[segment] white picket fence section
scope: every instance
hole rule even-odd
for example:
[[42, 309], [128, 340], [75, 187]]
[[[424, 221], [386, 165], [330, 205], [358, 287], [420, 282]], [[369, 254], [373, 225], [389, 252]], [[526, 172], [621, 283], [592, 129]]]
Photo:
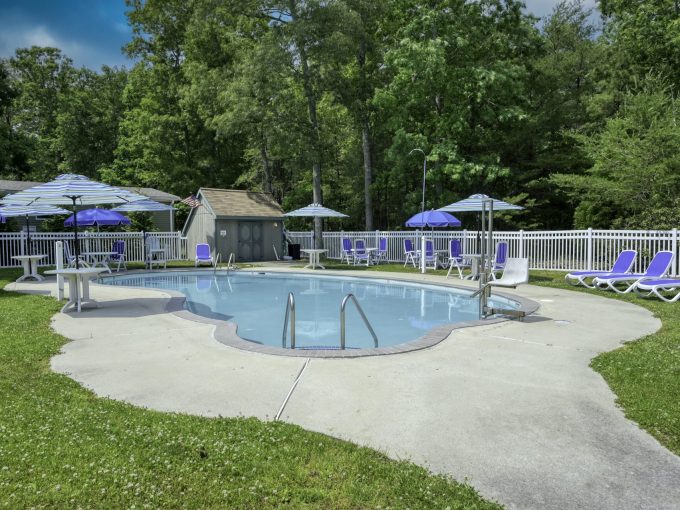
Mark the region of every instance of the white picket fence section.
[[[144, 236], [157, 238], [161, 249], [165, 249], [167, 260], [187, 260], [187, 240], [178, 232], [151, 232], [147, 233], [139, 232], [81, 232], [79, 236], [81, 252], [110, 250], [114, 241], [119, 240], [124, 240], [126, 244], [126, 260], [134, 262], [144, 262]], [[59, 232], [55, 233], [31, 233], [32, 254], [38, 253], [48, 255], [40, 261], [40, 266], [54, 266], [55, 245], [56, 241], [68, 241], [73, 243], [74, 237], [73, 232]], [[20, 267], [21, 263], [11, 258], [17, 255], [22, 255], [26, 253], [27, 236], [25, 232], [17, 233], [0, 233], [0, 267], [4, 268], [13, 267]]]
[[[670, 250], [676, 255], [671, 270], [673, 276], [679, 275], [678, 254], [678, 230], [659, 231], [598, 230], [581, 230], [549, 231], [499, 231], [493, 233], [493, 242], [507, 241], [509, 245], [509, 257], [528, 257], [531, 269], [563, 271], [584, 270], [608, 270], [620, 252], [625, 249], [635, 249], [638, 253], [634, 268], [635, 272], [643, 272], [654, 254], [660, 250]], [[377, 247], [380, 237], [388, 238], [388, 260], [392, 262], [404, 262], [403, 241], [411, 238], [416, 244], [423, 232], [419, 231], [344, 231], [344, 232], [323, 232], [324, 248], [328, 250], [326, 257], [333, 259], [341, 259], [342, 238], [357, 239], [365, 239], [367, 247]], [[449, 240], [455, 238], [460, 239], [465, 253], [479, 253], [479, 232], [466, 230], [450, 231], [425, 231], [426, 236], [433, 239], [437, 250], [447, 250]], [[313, 232], [287, 232], [291, 241], [301, 244], [302, 249], [313, 247]]]

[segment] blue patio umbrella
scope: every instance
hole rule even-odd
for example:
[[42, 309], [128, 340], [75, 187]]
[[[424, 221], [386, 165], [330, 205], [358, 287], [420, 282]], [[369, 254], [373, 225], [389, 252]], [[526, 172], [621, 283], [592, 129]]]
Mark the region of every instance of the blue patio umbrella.
[[419, 228], [426, 227], [444, 227], [448, 226], [457, 227], [461, 227], [461, 222], [454, 216], [446, 212], [434, 210], [431, 210], [416, 214], [406, 221], [406, 226]]
[[[106, 226], [129, 225], [132, 221], [127, 217], [115, 211], [104, 209], [95, 208], [93, 209], [89, 209], [81, 210], [76, 213], [77, 221], [78, 225], [89, 226]], [[64, 226], [71, 227], [74, 223], [74, 215], [72, 215], [64, 221]]]
[[[119, 188], [91, 180], [84, 176], [75, 174], [63, 174], [48, 183], [40, 184], [19, 192], [5, 196], [0, 200], [1, 204], [22, 205], [72, 205], [74, 213], [77, 205], [119, 204], [147, 199], [145, 196]], [[76, 268], [78, 268], [79, 251], [77, 215], [74, 224], [74, 238], [76, 262]]]

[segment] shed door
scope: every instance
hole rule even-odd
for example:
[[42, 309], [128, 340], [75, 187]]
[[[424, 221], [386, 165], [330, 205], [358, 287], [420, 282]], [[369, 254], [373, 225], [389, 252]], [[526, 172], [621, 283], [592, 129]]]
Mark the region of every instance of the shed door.
[[262, 240], [262, 232], [263, 228], [261, 222], [249, 221], [245, 222], [239, 222], [238, 227], [238, 260], [246, 262], [253, 261], [260, 261], [263, 259]]

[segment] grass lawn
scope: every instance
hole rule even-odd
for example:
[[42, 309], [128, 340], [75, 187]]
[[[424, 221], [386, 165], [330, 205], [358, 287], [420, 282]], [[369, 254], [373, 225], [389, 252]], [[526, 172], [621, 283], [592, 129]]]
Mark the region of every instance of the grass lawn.
[[[501, 508], [480, 498], [471, 487], [432, 474], [410, 463], [394, 461], [377, 452], [280, 422], [263, 422], [256, 419], [211, 419], [150, 411], [98, 397], [65, 376], [50, 372], [49, 360], [67, 339], [50, 331], [50, 319], [61, 307], [53, 298], [0, 291], [0, 507], [13, 508], [321, 508], [325, 509], [398, 508], [444, 509]], [[19, 271], [0, 269], [0, 289], [19, 275]]]

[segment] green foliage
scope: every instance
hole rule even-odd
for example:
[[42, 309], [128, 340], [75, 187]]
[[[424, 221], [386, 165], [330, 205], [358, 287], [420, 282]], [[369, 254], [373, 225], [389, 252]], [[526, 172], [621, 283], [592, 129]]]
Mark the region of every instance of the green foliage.
[[[546, 19], [537, 20], [525, 14], [519, 0], [387, 0], [380, 2], [369, 0], [126, 0], [133, 37], [124, 50], [137, 61], [131, 69], [78, 70], [57, 48], [23, 48], [0, 66], [0, 177], [43, 180], [65, 171], [79, 172], [114, 184], [156, 187], [184, 197], [202, 187], [247, 188], [271, 192], [286, 209], [304, 206], [314, 199], [351, 214], [343, 228], [395, 228], [421, 207], [422, 153], [411, 151], [417, 147], [427, 154], [426, 208], [436, 208], [473, 193], [482, 192], [526, 205], [526, 211], [499, 218], [499, 228], [549, 228], [615, 226], [658, 228], [677, 224], [676, 203], [659, 197], [665, 185], [674, 193], [673, 156], [659, 154], [658, 145], [674, 147], [671, 124], [680, 77], [677, 1], [602, 0], [603, 27], [598, 26], [582, 0], [563, 0]], [[626, 132], [638, 119], [650, 132]], [[646, 179], [651, 179], [649, 194], [636, 192]], [[650, 125], [645, 110], [659, 117]], [[615, 192], [601, 196], [603, 186]]]
[[[680, 134], [677, 123], [677, 113], [680, 102], [655, 80], [649, 79], [641, 90], [626, 95], [618, 113], [607, 121], [603, 130], [592, 136], [578, 135], [584, 149], [594, 164], [585, 175], [555, 175], [552, 180], [564, 189], [569, 191], [579, 201], [574, 224], [579, 227], [661, 228], [661, 222], [677, 226], [680, 213], [676, 197], [680, 191]], [[663, 218], [658, 217], [663, 210]]]

